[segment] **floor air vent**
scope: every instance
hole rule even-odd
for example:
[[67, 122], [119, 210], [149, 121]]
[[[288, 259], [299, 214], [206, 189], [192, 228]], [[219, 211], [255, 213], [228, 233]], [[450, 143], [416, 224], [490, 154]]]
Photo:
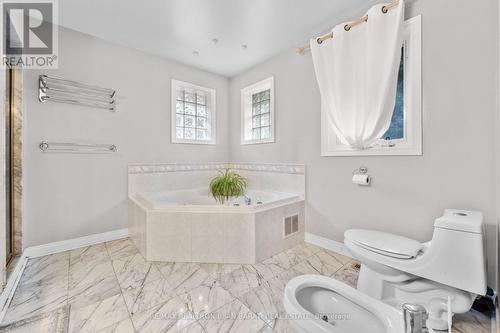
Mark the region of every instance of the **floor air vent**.
[[298, 232], [299, 228], [298, 218], [298, 214], [294, 214], [296, 215], [289, 216], [284, 218], [284, 237], [287, 237], [293, 234]]

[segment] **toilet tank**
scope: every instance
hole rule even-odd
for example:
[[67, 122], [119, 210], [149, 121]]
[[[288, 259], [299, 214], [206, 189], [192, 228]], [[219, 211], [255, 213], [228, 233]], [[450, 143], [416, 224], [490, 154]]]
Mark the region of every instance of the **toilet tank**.
[[477, 233], [483, 233], [483, 216], [481, 212], [475, 211], [470, 211], [454, 209], [446, 209], [443, 216], [435, 220], [434, 227], [466, 232]]
[[446, 209], [443, 216], [436, 219], [434, 225], [434, 233], [428, 253], [429, 257], [432, 257], [431, 264], [427, 273], [431, 279], [464, 290], [480, 295], [484, 295], [486, 291], [486, 268], [485, 245], [483, 233], [483, 216], [481, 212], [452, 209]]

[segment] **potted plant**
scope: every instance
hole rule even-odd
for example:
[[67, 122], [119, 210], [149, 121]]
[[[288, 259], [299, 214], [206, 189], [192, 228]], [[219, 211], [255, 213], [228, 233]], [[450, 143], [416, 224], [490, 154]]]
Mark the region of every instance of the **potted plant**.
[[244, 195], [247, 186], [247, 182], [243, 177], [236, 173], [227, 169], [224, 171], [220, 171], [220, 174], [216, 176], [211, 180], [210, 185], [210, 191], [215, 200], [223, 204], [231, 198], [240, 196]]

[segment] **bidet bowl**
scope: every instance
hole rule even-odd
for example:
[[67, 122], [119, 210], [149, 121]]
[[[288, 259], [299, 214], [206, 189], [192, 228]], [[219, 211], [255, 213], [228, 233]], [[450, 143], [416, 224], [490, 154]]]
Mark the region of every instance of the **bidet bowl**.
[[284, 304], [287, 315], [295, 329], [300, 332], [337, 333], [357, 333], [361, 332], [380, 333], [400, 333], [404, 331], [402, 312], [378, 300], [374, 299], [343, 283], [328, 277], [317, 275], [301, 275], [289, 281], [284, 291]]

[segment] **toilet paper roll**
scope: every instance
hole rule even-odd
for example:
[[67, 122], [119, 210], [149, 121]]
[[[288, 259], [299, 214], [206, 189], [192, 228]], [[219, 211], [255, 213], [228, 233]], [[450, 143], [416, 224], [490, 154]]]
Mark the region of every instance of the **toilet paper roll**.
[[363, 186], [368, 186], [370, 183], [370, 176], [366, 174], [354, 174], [352, 178], [352, 182], [355, 184]]

